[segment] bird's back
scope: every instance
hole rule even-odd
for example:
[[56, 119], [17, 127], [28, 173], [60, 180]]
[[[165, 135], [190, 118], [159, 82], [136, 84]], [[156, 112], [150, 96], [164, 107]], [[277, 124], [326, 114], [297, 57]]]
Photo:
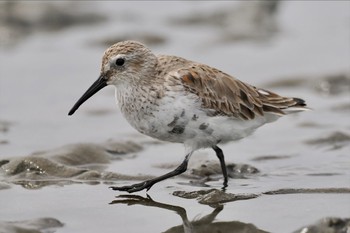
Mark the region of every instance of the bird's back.
[[215, 68], [179, 57], [173, 56], [160, 55], [158, 58], [158, 70], [159, 68], [158, 76], [171, 86], [181, 86], [185, 92], [191, 93], [197, 96], [201, 100], [203, 109], [207, 109], [212, 115], [222, 115], [239, 118], [245, 120], [252, 120], [257, 116], [263, 116], [265, 113], [274, 114], [281, 116], [287, 113], [306, 110], [308, 109], [306, 106], [305, 101], [299, 98], [281, 96], [273, 92], [247, 84]]

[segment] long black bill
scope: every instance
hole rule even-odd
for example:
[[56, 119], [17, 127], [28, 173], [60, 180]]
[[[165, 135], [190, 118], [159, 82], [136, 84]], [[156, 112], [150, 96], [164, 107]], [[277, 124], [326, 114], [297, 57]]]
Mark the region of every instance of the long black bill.
[[76, 103], [69, 112], [68, 115], [72, 115], [80, 106], [81, 105], [92, 96], [100, 90], [106, 86], [107, 86], [107, 81], [106, 79], [102, 74], [91, 86]]

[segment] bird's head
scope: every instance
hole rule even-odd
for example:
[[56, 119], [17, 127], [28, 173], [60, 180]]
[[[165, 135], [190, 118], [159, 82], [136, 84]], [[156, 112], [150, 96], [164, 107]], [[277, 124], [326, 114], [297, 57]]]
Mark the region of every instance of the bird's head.
[[100, 76], [82, 96], [68, 113], [71, 115], [87, 100], [101, 89], [108, 85], [113, 85], [117, 87], [121, 85], [131, 85], [135, 83], [142, 82], [142, 80], [153, 76], [155, 71], [155, 67], [157, 63], [157, 57], [144, 45], [138, 42], [132, 41], [124, 41], [115, 44], [108, 48], [104, 53], [102, 60]]

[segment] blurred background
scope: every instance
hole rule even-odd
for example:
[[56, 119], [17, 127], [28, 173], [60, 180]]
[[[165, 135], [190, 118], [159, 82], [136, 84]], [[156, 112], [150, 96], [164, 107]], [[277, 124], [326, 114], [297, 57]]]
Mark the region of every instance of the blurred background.
[[[67, 1], [38, 2], [5, 1], [0, 3], [0, 57], [1, 61], [0, 92], [0, 148], [3, 152], [14, 154], [27, 152], [82, 140], [92, 141], [123, 134], [131, 130], [120, 117], [114, 104], [112, 88], [101, 93], [84, 106], [74, 117], [67, 117], [67, 112], [87, 87], [98, 77], [101, 57], [105, 49], [116, 42], [129, 39], [143, 42], [156, 53], [178, 55], [216, 67], [246, 82], [268, 88], [273, 81], [285, 82], [276, 84], [284, 87], [297, 86], [303, 89], [290, 94], [305, 98], [311, 107], [323, 106], [327, 101], [308, 98], [308, 92], [319, 91], [321, 95], [335, 95], [349, 93], [350, 28], [349, 3], [345, 1], [296, 2], [268, 1], [200, 2], [196, 1], [168, 2], [74, 2]], [[109, 116], [116, 120], [108, 120], [109, 124], [99, 124], [99, 130], [92, 131], [79, 124], [95, 125], [94, 113], [105, 119]], [[114, 127], [118, 128], [121, 132], [115, 132]], [[349, 102], [344, 104], [349, 108]]]
[[[286, 185], [325, 186], [349, 187], [350, 121], [350, 1], [276, 1], [265, 1], [44, 1], [0, 1], [0, 160], [6, 161], [39, 151], [52, 150], [65, 145], [77, 143], [102, 143], [109, 139], [142, 141], [146, 138], [135, 131], [124, 119], [115, 104], [113, 87], [107, 87], [83, 105], [73, 117], [67, 115], [70, 108], [99, 75], [100, 63], [104, 50], [114, 43], [124, 40], [135, 40], [145, 43], [154, 53], [175, 55], [210, 65], [253, 85], [265, 88], [285, 96], [294, 96], [304, 98], [313, 111], [286, 117], [257, 131], [255, 135], [240, 142], [224, 146], [227, 161], [247, 162], [257, 166], [268, 176], [253, 181], [253, 186], [234, 181], [233, 190], [258, 190]], [[274, 232], [289, 232], [325, 216], [350, 214], [350, 210], [345, 208], [348, 198], [330, 205], [331, 212], [322, 212], [323, 198], [316, 203], [311, 202], [307, 218], [302, 210], [276, 212], [265, 215], [240, 215], [240, 211], [234, 213], [235, 219], [253, 223], [262, 228]], [[181, 145], [160, 144], [157, 148], [146, 151], [134, 160], [110, 164], [109, 170], [133, 174], [137, 171], [143, 174], [162, 174], [164, 170], [159, 171], [152, 166], [156, 162], [181, 161], [183, 150]], [[26, 203], [0, 215], [0, 220], [17, 220], [32, 216], [31, 206], [26, 206], [31, 199], [22, 199]], [[281, 155], [288, 159], [263, 163], [252, 160], [254, 156]], [[14, 197], [20, 193], [27, 195], [26, 190], [11, 189], [0, 192], [5, 198]], [[172, 218], [164, 216], [164, 221], [159, 228], [165, 230], [172, 222]], [[72, 200], [79, 200], [80, 196], [78, 189], [69, 190]], [[82, 227], [72, 215], [67, 226]], [[157, 190], [166, 201], [169, 191], [161, 189], [162, 183]], [[201, 213], [202, 208], [190, 205], [192, 209], [191, 216]], [[139, 232], [140, 228], [131, 224], [126, 232]], [[206, 158], [216, 159], [209, 152], [198, 152]], [[52, 191], [46, 189], [34, 195], [46, 196]], [[68, 202], [72, 209], [80, 209], [80, 204]], [[3, 183], [12, 183], [6, 175], [1, 177]], [[126, 221], [133, 222], [132, 213], [128, 212]], [[274, 223], [268, 220], [273, 219], [283, 216], [283, 220]], [[65, 211], [60, 209], [59, 220], [64, 219]], [[242, 208], [253, 208], [247, 200]], [[35, 215], [46, 214], [39, 207]], [[262, 208], [269, 206], [270, 202], [261, 202]], [[170, 157], [163, 157], [158, 154], [169, 153]], [[232, 211], [223, 218], [231, 219]], [[153, 217], [163, 216], [154, 211]], [[146, 154], [155, 158], [144, 159]], [[104, 185], [101, 189], [109, 194]], [[84, 188], [91, 192], [95, 188]], [[278, 205], [289, 205], [287, 201]], [[120, 219], [115, 224], [122, 224]], [[18, 216], [20, 210], [23, 214]]]
[[[101, 130], [93, 135], [80, 126], [84, 112], [89, 110], [91, 114], [107, 115], [111, 113], [115, 117], [116, 108], [110, 90], [93, 99], [80, 110], [81, 116], [67, 117], [67, 112], [77, 99], [99, 74], [100, 62], [104, 50], [116, 42], [129, 39], [145, 43], [156, 53], [178, 55], [216, 67], [244, 81], [259, 86], [267, 87], [270, 81], [294, 79], [288, 84], [301, 87], [312, 86], [325, 94], [337, 95], [343, 92], [349, 94], [349, 64], [350, 56], [349, 3], [345, 1], [295, 2], [266, 1], [226, 2], [130, 2], [32, 2], [6, 1], [0, 3], [0, 56], [1, 62], [0, 93], [1, 149], [13, 153], [21, 153], [40, 148], [45, 148], [81, 140], [94, 140], [120, 134], [103, 128], [123, 125], [116, 120], [100, 126]], [[305, 98], [307, 94], [299, 93], [294, 91], [293, 95], [297, 95]], [[317, 104], [306, 98], [313, 108]], [[330, 82], [337, 82], [335, 87], [329, 87]], [[333, 77], [332, 81], [326, 78]]]

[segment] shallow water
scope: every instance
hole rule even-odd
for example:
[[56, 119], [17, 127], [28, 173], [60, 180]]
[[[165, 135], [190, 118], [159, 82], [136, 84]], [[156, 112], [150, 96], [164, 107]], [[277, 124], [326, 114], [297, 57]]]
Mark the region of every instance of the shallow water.
[[[27, 24], [25, 34], [20, 26], [7, 26], [5, 19], [0, 26], [1, 35], [18, 35], [16, 41], [1, 37], [0, 119], [0, 232], [18, 232], [22, 228], [37, 232], [187, 232], [216, 232], [295, 232], [326, 217], [350, 218], [350, 126], [349, 122], [350, 86], [349, 2], [284, 2], [277, 5], [275, 15], [260, 13], [260, 24], [254, 25], [247, 15], [255, 13], [254, 4], [244, 10], [239, 2], [169, 2], [109, 2], [99, 3], [81, 3], [79, 14], [84, 15], [84, 11], [96, 14], [96, 22], [87, 24], [73, 18], [69, 24], [55, 30], [47, 30], [40, 20]], [[313, 110], [281, 118], [275, 123], [264, 126], [249, 138], [222, 146], [228, 164], [246, 164], [260, 172], [251, 174], [235, 170], [225, 192], [221, 192], [222, 178], [217, 172], [217, 160], [212, 150], [197, 151], [191, 159], [189, 173], [157, 184], [146, 195], [144, 191], [131, 196], [107, 188], [112, 185], [123, 185], [166, 173], [179, 164], [183, 158], [183, 145], [161, 143], [141, 135], [129, 126], [115, 105], [113, 88], [106, 88], [84, 104], [74, 116], [67, 117], [68, 110], [98, 76], [101, 55], [111, 40], [134, 39], [146, 42], [156, 53], [173, 54], [212, 65], [249, 83], [267, 88], [283, 95], [303, 97]], [[342, 229], [350, 229], [348, 219]], [[189, 200], [178, 192], [194, 197]], [[238, 25], [249, 25], [242, 29]]]

